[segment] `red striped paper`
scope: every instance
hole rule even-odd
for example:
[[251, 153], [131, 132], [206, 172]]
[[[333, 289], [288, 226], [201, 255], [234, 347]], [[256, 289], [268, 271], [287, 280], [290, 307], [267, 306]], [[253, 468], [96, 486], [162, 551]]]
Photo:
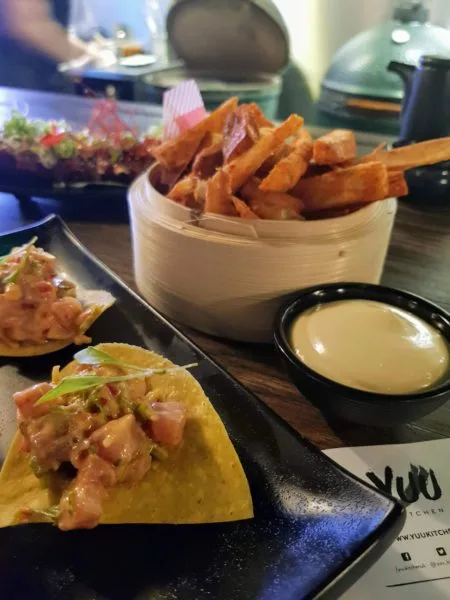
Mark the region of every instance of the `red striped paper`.
[[188, 129], [200, 121], [206, 116], [206, 112], [199, 88], [194, 80], [189, 80], [180, 84], [174, 88], [164, 93], [163, 100], [163, 137], [164, 141], [175, 137], [179, 134]]

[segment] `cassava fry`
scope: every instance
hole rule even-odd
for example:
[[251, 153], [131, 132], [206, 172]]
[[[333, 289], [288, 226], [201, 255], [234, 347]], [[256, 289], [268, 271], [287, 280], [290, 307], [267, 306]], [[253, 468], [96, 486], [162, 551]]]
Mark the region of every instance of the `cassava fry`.
[[353, 159], [356, 155], [357, 146], [356, 145], [356, 139], [354, 134], [351, 130], [336, 129], [319, 138], [314, 142], [313, 155], [314, 160], [317, 165], [332, 165], [341, 163]]
[[153, 154], [154, 158], [168, 171], [184, 171], [189, 164], [200, 147], [204, 133], [189, 129], [184, 133], [177, 137], [164, 143], [158, 148], [158, 152]]
[[187, 194], [193, 194], [196, 186], [196, 177], [191, 174], [177, 182], [177, 183], [167, 195], [171, 199], [177, 201], [182, 197]]
[[260, 219], [243, 200], [235, 196], [232, 196], [232, 201], [239, 217], [245, 219]]
[[255, 176], [262, 180], [268, 176], [270, 172], [275, 166], [279, 161], [288, 156], [292, 149], [291, 144], [285, 143], [275, 152], [266, 159], [259, 169], [255, 172]]
[[241, 196], [245, 199], [253, 212], [259, 217], [263, 219], [272, 219], [279, 220], [294, 219], [299, 217], [303, 208], [303, 202], [298, 198], [289, 194], [278, 192], [262, 192], [259, 188], [260, 181], [255, 178], [251, 178], [241, 190]]
[[302, 129], [292, 145], [292, 148], [288, 155], [277, 163], [270, 172], [268, 176], [261, 182], [260, 189], [264, 191], [285, 192], [293, 188], [306, 171], [313, 152], [313, 146], [312, 139], [309, 133], [306, 129]]
[[197, 207], [203, 209], [205, 204], [206, 198], [206, 189], [207, 185], [206, 180], [197, 179], [197, 183], [194, 192], [194, 199]]
[[260, 137], [258, 125], [250, 105], [243, 104], [227, 117], [224, 127], [223, 138], [223, 151], [224, 161], [228, 163], [251, 148]]
[[314, 163], [309, 163], [308, 167], [303, 177], [304, 178], [309, 178], [318, 176], [332, 171], [334, 167], [322, 165], [324, 166], [319, 166]]
[[369, 162], [378, 161], [378, 157], [383, 149], [384, 149], [387, 143], [381, 143], [375, 147], [372, 151], [367, 154], [360, 157], [356, 157], [348, 161], [346, 161], [339, 166], [344, 167], [356, 166], [357, 164], [361, 164]]
[[186, 207], [193, 208], [200, 208], [201, 206], [197, 200], [196, 195], [196, 190], [198, 183], [198, 178], [191, 174], [177, 182], [177, 183], [167, 195], [167, 197]]
[[237, 97], [232, 97], [225, 102], [219, 107], [200, 122], [175, 138], [164, 143], [154, 149], [153, 155], [162, 165], [168, 169], [174, 169], [186, 166], [190, 163], [201, 143], [204, 136], [207, 132], [215, 133], [221, 131], [228, 115], [236, 109], [238, 101]]
[[186, 167], [181, 167], [175, 170], [169, 170], [165, 169], [161, 164], [160, 166], [161, 169], [160, 174], [160, 180], [161, 184], [169, 189], [173, 188], [176, 184], [183, 176], [186, 170]]
[[184, 173], [184, 169], [181, 170], [179, 169], [175, 171], [170, 171], [166, 169], [160, 164], [156, 164], [149, 172], [149, 179], [151, 184], [156, 187], [159, 191], [165, 195], [167, 194], [169, 190], [173, 188], [178, 181], [182, 178]]
[[312, 212], [339, 207], [349, 206], [354, 204], [374, 202], [388, 197], [389, 189], [388, 172], [384, 164], [377, 162], [373, 162], [342, 169], [334, 170], [319, 176], [300, 180], [292, 192], [303, 200], [305, 204], [304, 213]]
[[388, 174], [389, 187], [388, 196], [391, 197], [401, 197], [407, 195], [409, 191], [407, 183], [403, 171], [389, 171]]
[[255, 103], [249, 103], [248, 105], [249, 109], [252, 114], [257, 125], [261, 128], [273, 128], [274, 126], [273, 122], [266, 118], [261, 108]]
[[277, 151], [283, 144], [285, 140], [295, 133], [303, 124], [303, 119], [297, 115], [291, 115], [286, 121], [266, 135], [261, 137], [246, 153], [238, 157], [223, 168], [229, 176], [232, 193], [234, 193], [242, 187], [272, 153]]
[[213, 176], [218, 168], [222, 167], [223, 161], [223, 155], [222, 150], [223, 142], [221, 139], [220, 141], [214, 142], [209, 146], [200, 151], [195, 158], [192, 167], [192, 173], [199, 177], [201, 179], [207, 179]]
[[237, 216], [237, 212], [233, 203], [229, 176], [222, 168], [211, 178], [206, 183], [206, 196], [204, 210], [205, 213], [212, 213], [230, 216]]
[[404, 170], [450, 160], [450, 137], [432, 140], [387, 151], [382, 144], [363, 157], [356, 157], [355, 135], [349, 130], [334, 130], [321, 137], [314, 143], [306, 130], [302, 130], [303, 119], [294, 114], [276, 128], [266, 117], [255, 103], [238, 106], [234, 97], [201, 122], [175, 139], [154, 149], [154, 154], [160, 161], [149, 174], [151, 182], [159, 191], [181, 204], [211, 213], [240, 217], [246, 219], [311, 219], [343, 216], [377, 200], [407, 195], [408, 191]]
[[353, 164], [359, 164], [367, 162], [369, 160], [375, 160], [381, 162], [390, 170], [396, 171], [413, 169], [417, 167], [429, 165], [450, 160], [450, 137], [446, 137], [417, 143], [385, 151], [379, 151], [370, 155], [361, 157], [355, 160]]
[[287, 197], [274, 199], [267, 198], [261, 199], [256, 199], [249, 202], [250, 209], [261, 219], [276, 220], [291, 220], [300, 218], [300, 204], [296, 203], [298, 199], [291, 196], [285, 195]]

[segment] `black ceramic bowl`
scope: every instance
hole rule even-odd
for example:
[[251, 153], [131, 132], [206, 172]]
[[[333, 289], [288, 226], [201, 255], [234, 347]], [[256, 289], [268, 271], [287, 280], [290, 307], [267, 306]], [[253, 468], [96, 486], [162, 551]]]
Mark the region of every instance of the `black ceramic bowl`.
[[369, 425], [388, 426], [417, 420], [441, 406], [450, 398], [450, 376], [436, 386], [425, 391], [406, 395], [388, 395], [363, 391], [340, 384], [321, 375], [309, 368], [297, 358], [289, 343], [289, 333], [292, 322], [299, 314], [316, 305], [340, 300], [363, 299], [378, 301], [392, 305], [413, 313], [438, 329], [450, 345], [450, 316], [446, 311], [422, 298], [407, 292], [376, 285], [353, 283], [339, 283], [319, 286], [302, 291], [279, 310], [276, 318], [274, 336], [276, 345], [284, 360], [290, 377], [301, 393], [327, 416]]

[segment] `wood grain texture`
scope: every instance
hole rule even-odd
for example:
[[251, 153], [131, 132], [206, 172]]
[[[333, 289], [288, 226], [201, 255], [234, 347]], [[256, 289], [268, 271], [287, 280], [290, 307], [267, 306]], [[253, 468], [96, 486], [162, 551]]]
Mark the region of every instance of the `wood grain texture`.
[[[358, 445], [418, 441], [450, 436], [450, 406], [445, 406], [420, 421], [393, 429], [378, 429], [346, 423], [328, 423], [317, 409], [304, 399], [288, 379], [274, 348], [269, 346], [249, 345], [215, 339], [181, 327], [191, 339], [266, 403], [296, 430], [322, 448], [327, 448], [345, 445]], [[409, 290], [437, 303], [450, 311], [450, 213], [425, 212], [402, 202], [399, 208], [383, 279], [384, 284]], [[69, 225], [83, 243], [124, 280], [135, 290], [132, 265], [130, 232], [127, 225], [100, 225], [74, 222]]]

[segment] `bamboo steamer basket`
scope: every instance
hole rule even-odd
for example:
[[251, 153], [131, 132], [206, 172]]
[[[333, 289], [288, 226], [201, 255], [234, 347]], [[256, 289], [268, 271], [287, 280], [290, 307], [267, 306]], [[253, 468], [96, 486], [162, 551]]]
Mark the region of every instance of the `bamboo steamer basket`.
[[271, 342], [274, 316], [285, 296], [302, 288], [324, 283], [342, 281], [380, 283], [397, 207], [395, 198], [374, 203], [346, 216], [314, 221], [252, 221], [213, 215], [199, 215], [161, 195], [151, 184], [148, 172], [140, 176], [131, 187], [128, 195], [132, 236], [135, 280], [140, 292], [151, 305], [170, 319], [208, 334], [244, 342]]

